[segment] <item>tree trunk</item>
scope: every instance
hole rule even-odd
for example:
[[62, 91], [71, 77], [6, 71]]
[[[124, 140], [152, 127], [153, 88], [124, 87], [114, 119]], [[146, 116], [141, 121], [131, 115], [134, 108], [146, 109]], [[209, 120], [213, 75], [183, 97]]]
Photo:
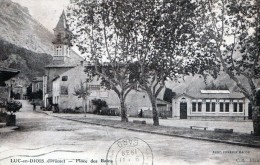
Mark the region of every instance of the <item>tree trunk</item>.
[[120, 100], [121, 110], [121, 121], [124, 122], [128, 122], [127, 111], [127, 109], [125, 105], [125, 101], [123, 97], [124, 96], [120, 96]]
[[157, 109], [157, 105], [156, 98], [153, 97], [151, 101], [152, 105], [153, 119], [153, 125], [155, 126], [159, 126], [159, 114]]
[[83, 99], [83, 105], [84, 117], [86, 117], [86, 99]]
[[156, 97], [152, 94], [152, 92], [147, 91], [147, 93], [149, 96], [150, 101], [152, 105], [153, 120], [153, 125], [155, 126], [159, 126], [159, 116], [158, 112], [157, 107]]
[[252, 115], [253, 125], [254, 135], [259, 136], [260, 136], [260, 106], [258, 106], [252, 105], [252, 111], [253, 109]]

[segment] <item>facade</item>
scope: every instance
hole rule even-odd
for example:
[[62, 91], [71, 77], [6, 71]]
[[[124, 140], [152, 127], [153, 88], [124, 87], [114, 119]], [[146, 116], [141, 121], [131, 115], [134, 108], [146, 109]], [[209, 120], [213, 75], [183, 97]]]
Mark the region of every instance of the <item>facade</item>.
[[36, 92], [40, 90], [43, 90], [43, 77], [34, 77], [32, 81], [32, 92]]
[[26, 87], [24, 87], [21, 85], [15, 85], [13, 88], [13, 93], [15, 94], [14, 98], [15, 96], [15, 99], [22, 100], [26, 98], [25, 96], [26, 94]]
[[22, 80], [18, 77], [14, 77], [9, 80], [5, 82], [10, 86], [12, 86], [12, 98], [16, 99], [17, 100], [22, 100], [26, 99], [26, 87], [23, 81], [20, 81]]
[[174, 98], [172, 102], [173, 112], [173, 117], [179, 119], [190, 119], [221, 120], [243, 120], [250, 119], [252, 114], [250, 108], [249, 100], [245, 98], [243, 94], [238, 92], [231, 92], [228, 90], [202, 90], [197, 93], [184, 93], [179, 95]]
[[[80, 63], [82, 64], [60, 75], [55, 79], [53, 81], [53, 90], [52, 88], [53, 94], [53, 100], [52, 100], [54, 104], [58, 104], [60, 109], [64, 109], [69, 108], [74, 109], [77, 107], [82, 107], [84, 101], [73, 94], [75, 94], [74, 90], [80, 86], [80, 82], [85, 82], [88, 76], [84, 72], [84, 63]], [[87, 112], [93, 112], [95, 107], [91, 104], [93, 99], [99, 99], [103, 100], [107, 102], [109, 108], [113, 108], [120, 109], [120, 101], [116, 93], [112, 90], [107, 90], [100, 85], [100, 80], [95, 79], [91, 82], [83, 84], [88, 86], [90, 93], [86, 102]], [[137, 116], [141, 109], [144, 111], [150, 111], [146, 114], [152, 114], [152, 107], [148, 95], [144, 92], [131, 91], [128, 95], [126, 101], [129, 116]], [[165, 110], [170, 110], [169, 105], [162, 101], [161, 100], [160, 105]], [[163, 89], [161, 93], [165, 93]], [[146, 116], [149, 117], [151, 116]]]

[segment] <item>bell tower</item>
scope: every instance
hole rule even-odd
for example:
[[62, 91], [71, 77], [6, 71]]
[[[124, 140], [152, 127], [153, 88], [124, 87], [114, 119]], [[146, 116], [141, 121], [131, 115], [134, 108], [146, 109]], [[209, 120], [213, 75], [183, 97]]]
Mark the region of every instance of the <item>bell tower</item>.
[[54, 49], [53, 57], [53, 61], [65, 62], [66, 61], [70, 59], [70, 33], [68, 30], [67, 24], [66, 23], [66, 19], [65, 12], [63, 11], [58, 22], [57, 26], [53, 29], [54, 31], [54, 37], [55, 37], [52, 43], [53, 43]]

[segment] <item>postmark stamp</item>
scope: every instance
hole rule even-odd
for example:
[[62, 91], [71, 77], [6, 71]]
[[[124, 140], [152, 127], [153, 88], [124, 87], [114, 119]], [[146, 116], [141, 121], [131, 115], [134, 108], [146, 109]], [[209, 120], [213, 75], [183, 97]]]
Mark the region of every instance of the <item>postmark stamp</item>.
[[112, 145], [111, 145], [105, 158], [112, 161], [105, 163], [108, 165], [153, 165], [153, 153], [151, 148], [148, 143], [141, 139], [136, 137], [127, 137], [116, 140]]

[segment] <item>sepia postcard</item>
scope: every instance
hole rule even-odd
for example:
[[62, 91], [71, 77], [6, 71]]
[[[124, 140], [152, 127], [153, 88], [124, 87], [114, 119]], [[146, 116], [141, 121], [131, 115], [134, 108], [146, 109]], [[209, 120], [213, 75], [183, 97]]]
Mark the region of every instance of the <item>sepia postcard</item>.
[[222, 164], [255, 165], [260, 164], [260, 48], [259, 42], [260, 30], [260, 5], [259, 0], [90, 0], [0, 0], [0, 165], [194, 165], [213, 165]]

